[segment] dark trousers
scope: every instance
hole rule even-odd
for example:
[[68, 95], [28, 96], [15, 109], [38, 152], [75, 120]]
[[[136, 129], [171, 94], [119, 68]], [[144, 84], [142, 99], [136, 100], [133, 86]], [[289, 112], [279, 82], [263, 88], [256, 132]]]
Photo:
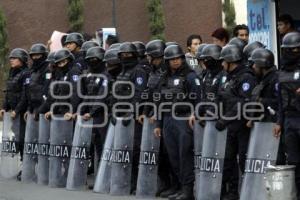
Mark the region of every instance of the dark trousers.
[[163, 123], [163, 136], [164, 144], [166, 148], [171, 166], [180, 183], [182, 187], [193, 187], [194, 177], [194, 171], [193, 173], [194, 168], [193, 147], [193, 135], [192, 131], [189, 127], [187, 121], [183, 120], [176, 120], [170, 116], [164, 116]]
[[[94, 172], [97, 172], [99, 163], [100, 161], [104, 145], [107, 131], [108, 127], [107, 123], [105, 126], [101, 127], [94, 127], [92, 131], [92, 140], [91, 151], [94, 151], [94, 153], [91, 153], [92, 159], [93, 161], [94, 159]], [[93, 120], [93, 124], [96, 125], [102, 124], [104, 119], [102, 115], [97, 115], [97, 117], [94, 117]], [[95, 174], [96, 176], [96, 173]]]
[[300, 200], [300, 117], [296, 118], [286, 118], [284, 124], [285, 142], [285, 146], [287, 153], [287, 158], [288, 164], [292, 165], [296, 165], [295, 176], [295, 180], [297, 191], [298, 200]]
[[226, 186], [228, 183], [229, 192], [238, 194], [239, 176], [239, 170], [244, 174], [245, 167], [245, 163], [248, 146], [250, 135], [250, 129], [246, 127], [244, 122], [239, 121], [234, 121], [228, 125], [227, 130], [227, 136], [224, 166], [223, 174], [222, 189], [222, 194], [226, 193]]

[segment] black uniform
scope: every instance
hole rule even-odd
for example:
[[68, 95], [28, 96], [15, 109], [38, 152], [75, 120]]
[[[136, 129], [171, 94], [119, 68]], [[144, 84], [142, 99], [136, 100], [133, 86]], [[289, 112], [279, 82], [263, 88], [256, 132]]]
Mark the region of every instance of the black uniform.
[[[67, 65], [62, 68], [56, 67], [54, 74], [54, 76], [51, 81], [51, 82], [57, 82], [55, 86], [53, 87], [53, 91], [51, 92], [51, 88], [50, 88], [48, 96], [46, 100], [40, 108], [40, 112], [43, 113], [50, 111], [52, 103], [57, 103], [59, 104], [53, 107], [53, 114], [58, 115], [63, 115], [68, 112], [72, 113], [76, 113], [77, 112], [77, 108], [81, 101], [81, 100], [78, 95], [77, 88], [77, 81], [79, 81], [79, 77], [81, 73], [81, 70], [76, 66], [74, 66], [74, 64], [71, 60]], [[70, 95], [70, 97], [61, 99], [55, 97], [64, 96], [68, 96], [66, 95]], [[72, 87], [70, 88], [68, 84], [66, 83], [71, 83]], [[56, 96], [52, 96], [51, 93], [53, 94]], [[70, 105], [68, 107], [66, 103]], [[60, 83], [56, 81], [61, 81]], [[59, 105], [60, 102], [61, 105]]]
[[[243, 174], [245, 167], [246, 154], [248, 149], [248, 145], [250, 134], [250, 128], [246, 127], [247, 120], [242, 116], [237, 116], [242, 118], [241, 119], [229, 120], [222, 119], [217, 122], [216, 126], [221, 125], [219, 124], [227, 125], [227, 143], [226, 147], [224, 167], [223, 178], [223, 191], [225, 187], [225, 183], [229, 183], [229, 194], [233, 194], [237, 195], [238, 193], [239, 174], [238, 165]], [[238, 106], [242, 107], [243, 104], [250, 100], [252, 91], [256, 84], [256, 79], [251, 68], [240, 65], [232, 71], [228, 73], [227, 80], [223, 86], [221, 90], [221, 99], [223, 103], [225, 112], [222, 114], [226, 117], [233, 117], [237, 115], [238, 111]], [[237, 164], [237, 154], [240, 161]]]

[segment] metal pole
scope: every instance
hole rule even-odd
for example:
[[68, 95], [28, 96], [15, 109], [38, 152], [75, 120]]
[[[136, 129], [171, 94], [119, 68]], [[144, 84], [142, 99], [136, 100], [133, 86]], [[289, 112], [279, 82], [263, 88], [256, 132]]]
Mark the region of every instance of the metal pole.
[[112, 22], [114, 29], [116, 26], [116, 4], [115, 0], [112, 0]]

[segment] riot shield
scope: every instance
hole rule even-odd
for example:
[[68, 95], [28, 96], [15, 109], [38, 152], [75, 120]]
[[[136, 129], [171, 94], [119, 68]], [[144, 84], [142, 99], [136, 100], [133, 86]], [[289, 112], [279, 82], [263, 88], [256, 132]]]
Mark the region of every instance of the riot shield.
[[20, 157], [19, 152], [20, 130], [20, 116], [17, 116], [13, 121], [12, 119], [9, 112], [5, 112], [3, 118], [3, 123], [2, 142], [1, 163], [0, 167], [0, 171], [1, 177], [8, 179], [13, 178], [15, 178], [18, 174], [20, 170]]
[[91, 119], [87, 121], [83, 120], [81, 116], [78, 116], [75, 128], [72, 146], [71, 156], [70, 161], [66, 188], [69, 190], [77, 190], [84, 189], [87, 179], [87, 174], [90, 155], [89, 154], [91, 144], [92, 132], [93, 120]]
[[22, 169], [22, 173], [21, 178], [22, 182], [35, 182], [37, 179], [36, 167], [38, 159], [38, 146], [39, 126], [38, 128], [39, 122], [34, 119], [34, 115], [29, 113], [27, 116], [26, 129], [25, 133], [24, 148], [23, 156]]
[[212, 199], [216, 200], [220, 199], [221, 192], [222, 178], [223, 169], [225, 153], [226, 142], [227, 134], [227, 129], [221, 132], [215, 129], [215, 121], [207, 121], [204, 130], [203, 142], [202, 151], [202, 156], [200, 166], [200, 173], [199, 180], [200, 178], [199, 184], [196, 189], [198, 191], [196, 199], [199, 200], [212, 200]]
[[[67, 178], [69, 162], [70, 158], [72, 142], [73, 130], [73, 121], [60, 120], [56, 119], [52, 119], [50, 125], [50, 137], [49, 160], [49, 187], [65, 187]], [[55, 116], [62, 119], [64, 116]]]
[[111, 158], [115, 132], [116, 131], [115, 126], [111, 123], [110, 123], [106, 137], [104, 147], [102, 154], [100, 163], [98, 171], [95, 182], [94, 189], [93, 191], [99, 193], [108, 194], [110, 191], [111, 170]]
[[40, 114], [39, 119], [39, 138], [38, 142], [39, 150], [38, 160], [37, 175], [37, 183], [41, 185], [48, 185], [49, 175], [49, 156], [50, 136], [50, 121], [45, 119], [43, 114]]
[[158, 162], [159, 156], [160, 138], [157, 138], [154, 134], [155, 124], [150, 123], [148, 118], [144, 118], [143, 128], [141, 146], [138, 175], [137, 184], [136, 196], [141, 197], [155, 197], [158, 187]]
[[245, 172], [243, 180], [240, 198], [242, 200], [250, 200], [254, 199], [267, 200], [267, 191], [265, 187], [265, 178], [266, 168], [269, 165], [274, 165], [276, 162], [277, 155], [279, 144], [279, 139], [274, 137], [272, 131], [274, 123], [262, 122], [255, 122], [253, 127], [251, 131], [251, 136], [248, 149], [247, 158], [245, 165]]
[[[194, 152], [195, 176], [195, 185], [197, 189], [199, 187], [200, 179], [200, 170], [202, 153], [202, 149], [204, 132], [204, 128], [200, 125], [198, 121], [194, 124], [193, 132], [194, 136]], [[196, 190], [196, 197], [198, 194], [198, 190]]]
[[129, 195], [131, 186], [132, 158], [133, 145], [134, 127], [134, 123], [135, 123], [133, 119], [131, 119], [129, 124], [125, 127], [122, 123], [123, 119], [118, 117], [115, 128], [115, 133], [113, 149], [111, 157], [112, 166], [111, 173], [111, 178], [110, 195]]

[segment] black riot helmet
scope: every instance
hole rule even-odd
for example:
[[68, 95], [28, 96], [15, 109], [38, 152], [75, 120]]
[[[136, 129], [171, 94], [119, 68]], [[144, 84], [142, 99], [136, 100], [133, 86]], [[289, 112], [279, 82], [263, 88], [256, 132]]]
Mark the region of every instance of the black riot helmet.
[[96, 58], [102, 61], [104, 59], [104, 55], [105, 51], [103, 48], [99, 47], [93, 47], [87, 50], [85, 60], [88, 60], [92, 58]]
[[121, 63], [119, 58], [118, 55], [118, 49], [116, 48], [114, 49], [109, 49], [105, 52], [104, 56], [104, 60], [107, 64], [112, 65], [116, 65]]
[[81, 50], [79, 51], [83, 52], [87, 52], [87, 50], [93, 47], [97, 47], [100, 45], [96, 42], [92, 41], [87, 41], [83, 43], [81, 47]]
[[242, 52], [244, 48], [247, 44], [244, 40], [243, 40], [239, 38], [235, 37], [233, 38], [229, 41], [228, 45], [233, 45], [237, 46], [240, 50]]
[[229, 63], [232, 63], [240, 61], [244, 58], [243, 57], [241, 49], [239, 48], [235, 45], [227, 45], [224, 47], [223, 48], [221, 52], [220, 59], [221, 59]]
[[111, 45], [110, 45], [108, 49], [113, 49], [117, 48], [118, 49], [120, 47], [121, 43], [115, 43]]
[[182, 49], [179, 45], [171, 45], [167, 47], [166, 48], [164, 52], [164, 59], [167, 60], [168, 60], [181, 57], [182, 58], [186, 57], [184, 55], [184, 53]]
[[263, 68], [268, 69], [273, 67], [274, 65], [274, 55], [270, 50], [262, 48], [257, 48], [259, 49], [255, 49], [251, 55], [252, 56], [248, 59], [250, 60], [259, 68]]
[[200, 44], [197, 50], [196, 54], [196, 58], [200, 60], [201, 60], [201, 56], [203, 51], [203, 49], [209, 44], [203, 43], [201, 44]]
[[120, 54], [123, 53], [131, 53], [135, 56], [137, 56], [137, 50], [134, 44], [130, 42], [125, 42], [121, 44], [119, 48], [119, 52], [118, 54], [120, 58]]
[[60, 63], [58, 62], [65, 60], [63, 59], [67, 59], [74, 60], [74, 56], [73, 55], [68, 49], [64, 48], [60, 50], [59, 50], [55, 53], [55, 57], [54, 60], [55, 64]]
[[265, 48], [265, 44], [264, 46], [261, 42], [258, 41], [257, 41], [250, 43], [244, 47], [243, 52], [244, 56], [248, 59], [250, 58], [253, 51], [259, 48]]
[[144, 43], [139, 41], [136, 41], [132, 43], [135, 45], [135, 46], [137, 50], [138, 57], [144, 57], [145, 56], [145, 52], [146, 48], [145, 50], [145, 44]]
[[154, 58], [156, 58], [164, 56], [164, 51], [166, 47], [165, 43], [161, 40], [153, 40], [149, 42], [148, 42], [146, 46], [146, 55], [148, 55]]
[[300, 47], [300, 33], [298, 32], [293, 32], [286, 34], [283, 38], [281, 48], [295, 48]]
[[55, 52], [50, 52], [47, 57], [46, 61], [50, 63], [54, 63], [55, 61]]
[[30, 56], [34, 54], [42, 54], [47, 56], [48, 55], [48, 51], [46, 46], [45, 45], [41, 43], [36, 43], [38, 44], [34, 44], [31, 46], [29, 54]]
[[201, 54], [200, 59], [214, 58], [212, 59], [216, 60], [219, 60], [222, 48], [218, 45], [213, 44], [209, 44], [207, 45], [203, 48], [202, 55]]
[[21, 48], [16, 48], [12, 50], [9, 55], [9, 58], [17, 58], [24, 63], [27, 63], [28, 59], [29, 56], [27, 51]]
[[84, 41], [83, 35], [79, 33], [75, 32], [73, 33], [68, 34], [64, 43], [65, 45], [69, 43], [72, 43], [73, 42], [77, 44], [77, 46], [81, 47]]
[[173, 41], [169, 42], [166, 42], [166, 47], [173, 45], [180, 45], [176, 42], [171, 42]]

